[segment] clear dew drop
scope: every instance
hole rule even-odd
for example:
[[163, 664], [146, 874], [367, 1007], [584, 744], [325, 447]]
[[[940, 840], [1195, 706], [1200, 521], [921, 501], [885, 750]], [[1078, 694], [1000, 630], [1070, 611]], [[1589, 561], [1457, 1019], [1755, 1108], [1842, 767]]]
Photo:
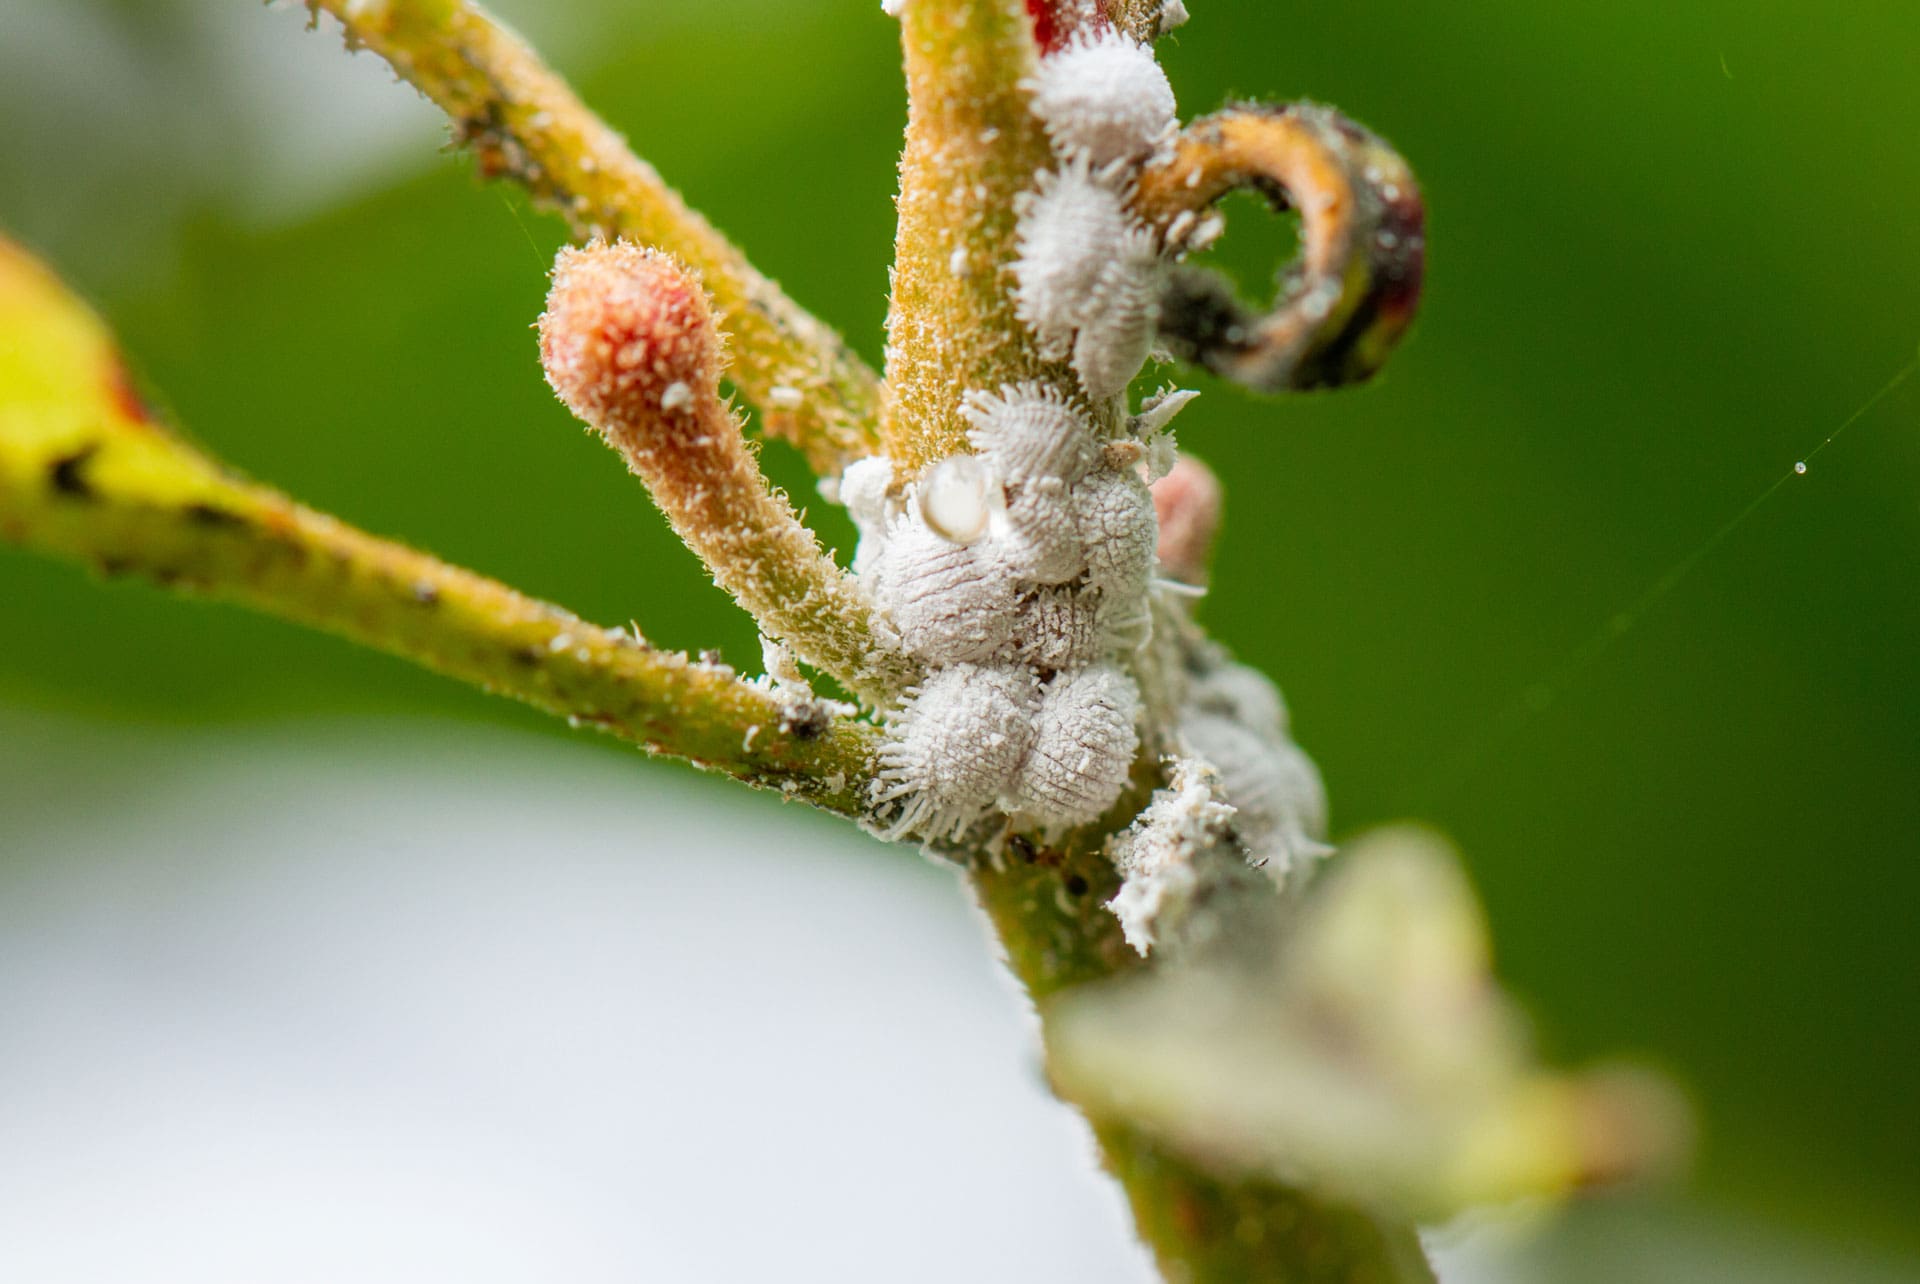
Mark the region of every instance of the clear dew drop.
[[970, 455], [956, 455], [941, 462], [930, 471], [917, 493], [920, 512], [928, 527], [945, 539], [960, 545], [972, 543], [986, 533], [991, 516], [988, 494], [992, 480], [980, 460]]
[[1803, 460], [1796, 462], [1793, 466], [1793, 470], [1796, 475], [1805, 476], [1808, 471], [1808, 464]]

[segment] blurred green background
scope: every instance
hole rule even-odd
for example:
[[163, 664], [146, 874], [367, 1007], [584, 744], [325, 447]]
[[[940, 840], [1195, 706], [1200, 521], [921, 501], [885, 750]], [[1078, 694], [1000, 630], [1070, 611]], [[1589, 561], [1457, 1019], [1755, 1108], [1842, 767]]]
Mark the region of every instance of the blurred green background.
[[[1704, 1118], [1700, 1197], [1809, 1232], [1920, 1250], [1920, 945], [1920, 379], [1885, 399], [1616, 637], [1607, 627], [1856, 410], [1919, 349], [1920, 5], [1764, 0], [1545, 6], [1526, 0], [1195, 0], [1195, 18], [1163, 51], [1186, 114], [1241, 96], [1331, 101], [1393, 140], [1423, 176], [1431, 214], [1432, 271], [1422, 324], [1377, 387], [1266, 403], [1203, 379], [1180, 438], [1229, 478], [1229, 522], [1205, 616], [1219, 635], [1281, 682], [1330, 786], [1339, 830], [1417, 814], [1459, 839], [1491, 911], [1504, 969], [1559, 1058], [1641, 1049], [1690, 1085]], [[300, 95], [340, 48], [287, 8], [250, 12], [259, 39], [222, 47], [237, 0], [0, 2], [0, 221], [96, 299], [174, 414], [217, 453], [306, 500], [611, 622], [636, 617], [654, 640], [756, 663], [752, 631], [695, 569], [614, 458], [572, 424], [541, 383], [530, 332], [559, 227], [434, 149], [444, 130], [404, 87], [342, 102]], [[532, 4], [497, 5], [544, 44], [595, 105], [769, 272], [878, 361], [902, 105], [894, 27], [870, 0]], [[235, 724], [286, 713], [380, 711], [569, 732], [388, 660], [229, 609], [191, 606], [0, 550], [0, 704], [164, 723]], [[32, 801], [0, 780], [0, 851]], [[1240, 212], [1236, 235], [1269, 251], [1282, 239]], [[797, 496], [810, 492], [791, 455], [767, 458]], [[843, 549], [851, 529], [818, 502], [813, 515]]]

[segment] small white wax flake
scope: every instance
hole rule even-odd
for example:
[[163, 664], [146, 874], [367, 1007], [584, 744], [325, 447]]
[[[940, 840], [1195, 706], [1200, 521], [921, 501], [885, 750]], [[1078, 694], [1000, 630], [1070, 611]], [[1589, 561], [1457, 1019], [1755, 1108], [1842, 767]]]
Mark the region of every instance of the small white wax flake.
[[783, 643], [764, 636], [760, 638], [763, 668], [777, 690], [804, 697], [811, 698], [812, 691], [791, 649]]
[[791, 410], [800, 408], [804, 403], [804, 395], [799, 389], [785, 385], [776, 385], [770, 389], [767, 395], [767, 402], [770, 408], [780, 410]]
[[1163, 36], [1183, 25], [1189, 20], [1190, 15], [1183, 0], [1165, 0], [1158, 17], [1156, 34]]
[[1153, 153], [1174, 130], [1176, 107], [1171, 85], [1149, 49], [1111, 28], [1096, 36], [1078, 39], [1044, 59], [1030, 83], [1032, 109], [1041, 120], [1057, 153], [1065, 157], [1084, 156], [1097, 166], [1120, 160], [1138, 161]]
[[1195, 251], [1202, 251], [1210, 247], [1221, 235], [1225, 230], [1226, 224], [1224, 217], [1217, 213], [1212, 213], [1202, 220], [1194, 230], [1190, 239], [1189, 248]]
[[687, 407], [693, 400], [692, 388], [684, 381], [675, 381], [667, 386], [660, 395], [660, 406], [663, 412], [673, 413]]
[[971, 275], [971, 265], [968, 250], [963, 246], [954, 248], [949, 259], [949, 271], [954, 277], [963, 279]]
[[935, 533], [956, 544], [970, 544], [986, 533], [992, 514], [989, 498], [992, 480], [980, 459], [971, 455], [956, 455], [942, 461], [931, 469], [918, 488], [917, 499], [922, 517]]
[[884, 13], [890, 16], [898, 18], [904, 13], [908, 0], [882, 0], [881, 7]]
[[1146, 399], [1136, 420], [1137, 431], [1144, 436], [1160, 432], [1188, 405], [1200, 395], [1196, 390], [1166, 389]]
[[853, 520], [864, 529], [882, 526], [887, 515], [888, 497], [895, 477], [891, 460], [885, 456], [873, 456], [857, 460], [847, 466], [840, 477], [837, 490], [838, 501], [845, 506]]
[[565, 651], [573, 646], [574, 640], [570, 633], [563, 632], [553, 636], [548, 645], [549, 652], [556, 654]]
[[757, 723], [748, 727], [743, 737], [742, 744], [742, 752], [751, 752], [753, 742], [761, 730]]

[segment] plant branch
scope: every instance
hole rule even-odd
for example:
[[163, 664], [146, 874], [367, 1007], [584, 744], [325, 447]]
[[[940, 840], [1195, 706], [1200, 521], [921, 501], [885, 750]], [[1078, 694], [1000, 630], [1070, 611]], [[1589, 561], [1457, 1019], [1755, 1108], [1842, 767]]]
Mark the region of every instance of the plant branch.
[[631, 633], [606, 629], [484, 577], [358, 530], [231, 473], [160, 426], [133, 391], [126, 368], [104, 325], [24, 252], [0, 238], [0, 538], [113, 575], [133, 575], [166, 587], [242, 604], [336, 634], [627, 740], [846, 815], [861, 815], [876, 733], [817, 702], [794, 700], [738, 679], [730, 670], [653, 648]]
[[[1433, 1278], [1409, 1225], [1266, 1178], [1210, 1173], [1125, 1121], [1088, 1111], [1105, 1165], [1126, 1192], [1141, 1238], [1153, 1250], [1168, 1278], [1194, 1284], [1430, 1284]], [[971, 875], [975, 890], [1001, 941], [1009, 964], [1048, 1019], [1051, 1000], [1085, 985], [1139, 972], [1150, 965], [1125, 941], [1119, 922], [1105, 906], [1119, 888], [1119, 877], [1103, 850], [1102, 826], [1095, 826], [1061, 844], [1042, 846], [1016, 838], [998, 862], [977, 864]], [[1137, 807], [1151, 783], [1143, 782], [1128, 804]]]
[[1060, 383], [1070, 377], [1064, 367], [1040, 360], [1018, 319], [1003, 272], [1015, 256], [1014, 198], [1052, 163], [1048, 143], [1021, 84], [1035, 66], [1035, 45], [1025, 0], [909, 0], [901, 17], [910, 116], [900, 170], [899, 219], [889, 320], [884, 431], [888, 452], [903, 469], [915, 470], [965, 447], [967, 424], [959, 413], [962, 393], [1038, 378]]
[[835, 564], [783, 495], [773, 490], [741, 433], [736, 413], [719, 398], [721, 347], [706, 296], [675, 262], [661, 252], [622, 243], [561, 250], [540, 328], [542, 361], [550, 383], [570, 409], [622, 454], [686, 544], [700, 557], [719, 584], [773, 636], [873, 706], [887, 706], [920, 672], [898, 647], [884, 644], [871, 627], [876, 606], [858, 580]]
[[566, 218], [578, 238], [625, 239], [667, 250], [698, 272], [732, 341], [731, 382], [759, 412], [766, 432], [800, 447], [817, 473], [835, 473], [846, 458], [875, 452], [878, 397], [876, 376], [833, 330], [794, 303], [695, 211], [518, 38], [466, 0], [308, 0], [310, 8], [329, 12], [346, 30], [349, 42], [372, 50], [449, 115], [457, 140], [471, 148], [485, 176], [512, 178]]

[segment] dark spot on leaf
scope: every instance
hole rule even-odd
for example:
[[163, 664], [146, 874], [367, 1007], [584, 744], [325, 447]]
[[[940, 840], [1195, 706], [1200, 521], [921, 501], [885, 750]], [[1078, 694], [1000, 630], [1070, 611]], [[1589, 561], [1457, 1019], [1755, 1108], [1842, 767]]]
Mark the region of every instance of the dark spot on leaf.
[[183, 511], [187, 519], [195, 525], [210, 528], [226, 528], [243, 527], [249, 524], [244, 516], [218, 506], [204, 503], [194, 503], [186, 506]]
[[99, 450], [98, 444], [89, 444], [81, 449], [54, 461], [48, 468], [48, 482], [56, 492], [75, 499], [91, 501], [98, 496], [85, 474], [87, 466]]

